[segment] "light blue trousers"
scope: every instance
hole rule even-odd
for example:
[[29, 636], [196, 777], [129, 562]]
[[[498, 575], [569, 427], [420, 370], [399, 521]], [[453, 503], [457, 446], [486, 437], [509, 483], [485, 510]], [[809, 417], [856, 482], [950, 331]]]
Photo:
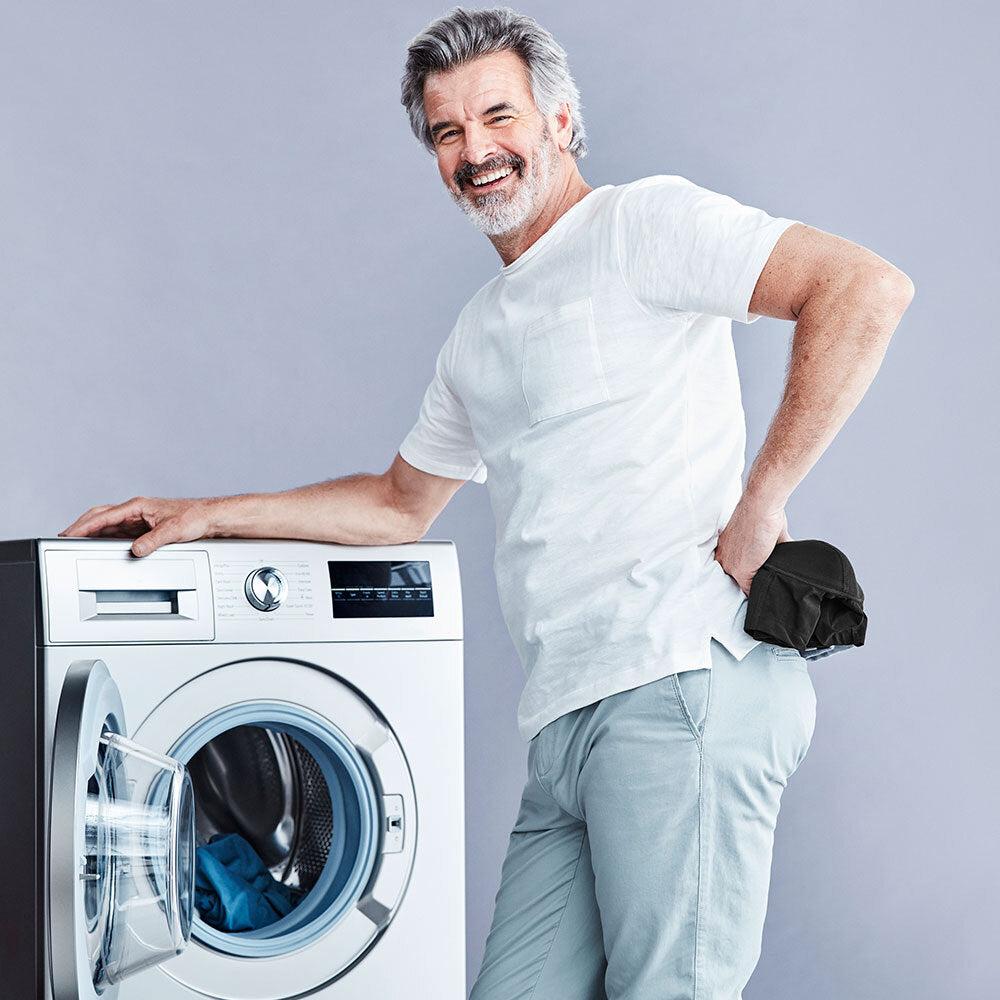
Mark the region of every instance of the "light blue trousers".
[[738, 1000], [759, 959], [769, 885], [773, 840], [781, 793], [808, 750], [815, 723], [816, 698], [805, 659], [794, 650], [762, 642], [739, 662], [713, 638], [712, 667], [673, 674], [567, 713], [544, 728], [528, 745], [528, 778], [506, 855], [483, 963], [469, 1000]]

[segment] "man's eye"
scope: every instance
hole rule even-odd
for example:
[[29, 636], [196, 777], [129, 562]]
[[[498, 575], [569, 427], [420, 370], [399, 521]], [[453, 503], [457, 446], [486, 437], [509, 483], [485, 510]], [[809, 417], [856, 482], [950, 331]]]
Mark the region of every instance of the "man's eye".
[[513, 116], [505, 115], [500, 116], [496, 116], [491, 119], [491, 124], [494, 123], [508, 120]]
[[449, 130], [449, 131], [439, 134], [439, 141], [444, 141], [458, 134], [458, 130]]

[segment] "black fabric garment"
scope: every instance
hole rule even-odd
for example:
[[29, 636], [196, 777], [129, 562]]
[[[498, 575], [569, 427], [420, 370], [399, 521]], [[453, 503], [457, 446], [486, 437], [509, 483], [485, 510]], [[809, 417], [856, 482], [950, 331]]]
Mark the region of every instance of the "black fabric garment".
[[864, 595], [848, 558], [834, 546], [821, 540], [796, 540], [778, 544], [751, 581], [744, 630], [756, 639], [803, 651], [808, 647], [828, 648], [835, 645], [863, 646], [867, 627], [867, 617], [863, 610]]

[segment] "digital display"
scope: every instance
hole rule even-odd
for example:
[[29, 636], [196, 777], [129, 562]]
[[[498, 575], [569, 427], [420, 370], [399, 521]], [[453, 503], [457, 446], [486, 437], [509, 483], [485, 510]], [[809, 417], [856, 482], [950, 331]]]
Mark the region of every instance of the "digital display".
[[329, 561], [333, 618], [433, 617], [433, 601], [429, 562], [425, 561]]

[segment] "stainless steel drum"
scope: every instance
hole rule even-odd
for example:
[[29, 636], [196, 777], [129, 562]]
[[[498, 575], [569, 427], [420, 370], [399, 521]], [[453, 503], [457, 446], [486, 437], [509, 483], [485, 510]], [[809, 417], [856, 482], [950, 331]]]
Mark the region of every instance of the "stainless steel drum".
[[329, 856], [333, 830], [331, 799], [327, 782], [314, 757], [299, 741], [285, 732], [254, 725], [239, 725], [220, 734], [204, 745], [188, 763], [195, 799], [197, 841], [200, 846], [219, 833], [238, 833], [251, 845], [277, 880], [305, 894], [315, 885]]

